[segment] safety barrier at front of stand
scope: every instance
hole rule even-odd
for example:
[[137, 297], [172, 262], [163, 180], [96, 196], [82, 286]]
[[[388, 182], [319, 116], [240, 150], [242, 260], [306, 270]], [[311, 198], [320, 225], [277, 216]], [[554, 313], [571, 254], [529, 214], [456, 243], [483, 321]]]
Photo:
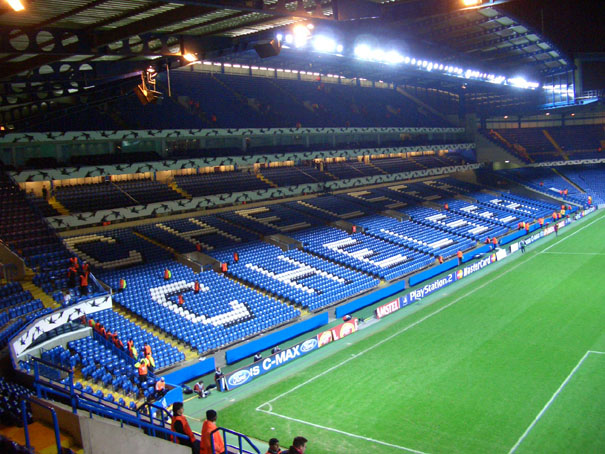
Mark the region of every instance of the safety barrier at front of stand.
[[[215, 453], [214, 437], [214, 433], [221, 430], [225, 446], [225, 448], [231, 447], [232, 448], [238, 449], [238, 454], [261, 454], [260, 451], [252, 442], [248, 437], [244, 435], [226, 428], [219, 427], [210, 433], [212, 453]], [[227, 434], [236, 435], [238, 444], [236, 445], [228, 444], [228, 439]], [[242, 443], [243, 441], [247, 442], [254, 451], [250, 451], [244, 448]], [[225, 452], [228, 452], [226, 448]]]
[[62, 450], [58, 420], [55, 410], [51, 407], [27, 397], [22, 400], [21, 404], [23, 419], [25, 440], [27, 449], [31, 449], [31, 442], [30, 442], [26, 405], [28, 401], [31, 405], [35, 404], [41, 407], [50, 411], [52, 418], [56, 444], [58, 453], [62, 453]]

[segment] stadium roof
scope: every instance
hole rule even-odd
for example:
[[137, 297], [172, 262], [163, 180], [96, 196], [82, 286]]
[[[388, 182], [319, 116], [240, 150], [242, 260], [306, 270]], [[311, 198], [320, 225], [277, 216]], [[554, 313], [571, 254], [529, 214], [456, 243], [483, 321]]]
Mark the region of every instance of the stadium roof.
[[[463, 7], [462, 0], [337, 1], [331, 0], [23, 0], [25, 11], [14, 12], [4, 0], [0, 7], [0, 30], [3, 37], [0, 41], [0, 111], [62, 97], [90, 93], [93, 86], [97, 96], [110, 96], [126, 79], [131, 81], [152, 62], [168, 63], [172, 68], [186, 64], [181, 55], [194, 51], [200, 58], [286, 68], [312, 64], [314, 71], [378, 79], [388, 76], [396, 83], [420, 83], [416, 75], [403, 70], [391, 71], [369, 65], [364, 68], [352, 56], [353, 46], [361, 36], [400, 47], [404, 52], [457, 65], [472, 65], [481, 71], [501, 71], [509, 77], [519, 74], [537, 79], [544, 75], [567, 71], [573, 65], [568, 57], [533, 29], [498, 9], [497, 5], [508, 0], [482, 0], [485, 8]], [[293, 24], [310, 22], [341, 37], [346, 46], [343, 56], [333, 57], [284, 51], [277, 57], [261, 60], [251, 49], [260, 40], [273, 38]], [[423, 84], [431, 83], [431, 78], [422, 77]]]

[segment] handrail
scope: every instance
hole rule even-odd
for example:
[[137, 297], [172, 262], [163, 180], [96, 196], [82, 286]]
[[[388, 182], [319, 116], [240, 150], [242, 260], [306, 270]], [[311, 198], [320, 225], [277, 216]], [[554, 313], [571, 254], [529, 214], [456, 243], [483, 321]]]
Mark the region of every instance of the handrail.
[[[230, 447], [238, 449], [238, 454], [261, 454], [260, 450], [258, 449], [246, 435], [239, 433], [223, 427], [219, 427], [212, 431], [210, 435], [212, 454], [215, 454], [214, 437], [213, 438], [214, 433], [218, 431], [222, 431], [223, 435], [223, 439], [225, 442], [225, 448]], [[238, 437], [238, 446], [228, 444], [226, 434], [228, 433], [234, 435]], [[242, 443], [244, 439], [254, 450], [253, 452], [243, 448]], [[227, 452], [227, 450], [224, 451]]]
[[[167, 416], [171, 418], [172, 414], [166, 409], [151, 402], [145, 402], [139, 406], [136, 410], [137, 417], [139, 416], [139, 412], [143, 409], [147, 407], [150, 407], [149, 414], [150, 421], [153, 425], [153, 413], [151, 410], [152, 408], [160, 411], [160, 415], [166, 415]], [[162, 421], [164, 420], [160, 416], [159, 420]]]
[[28, 401], [32, 404], [36, 404], [50, 411], [51, 413], [55, 435], [55, 439], [57, 448], [57, 453], [61, 453], [62, 451], [59, 426], [57, 417], [56, 412], [53, 408], [40, 402], [34, 400], [30, 397], [25, 397], [21, 402], [22, 413], [23, 419], [25, 440], [27, 449], [31, 449], [31, 445], [29, 436], [29, 432], [27, 418], [27, 413], [26, 404]]

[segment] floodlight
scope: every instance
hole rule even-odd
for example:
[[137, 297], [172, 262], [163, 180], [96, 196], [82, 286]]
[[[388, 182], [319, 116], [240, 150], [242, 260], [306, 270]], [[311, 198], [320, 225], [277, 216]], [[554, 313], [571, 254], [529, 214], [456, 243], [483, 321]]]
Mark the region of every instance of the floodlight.
[[283, 34], [279, 33], [276, 35], [276, 39], [281, 42], [283, 39]]
[[344, 48], [342, 44], [338, 44], [336, 47], [336, 52], [338, 53], [342, 53], [344, 49]]
[[482, 2], [482, 0], [462, 0], [462, 4], [466, 7], [477, 6], [481, 4]]
[[301, 36], [307, 38], [310, 34], [310, 30], [306, 27], [302, 25], [298, 25], [294, 27], [293, 32], [293, 33], [296, 37]]
[[6, 0], [13, 9], [15, 12], [22, 11], [26, 8], [25, 7], [22, 3], [21, 0]]
[[199, 60], [198, 59], [198, 58], [195, 54], [191, 53], [187, 53], [183, 54], [183, 57], [187, 62], [192, 63]]
[[404, 59], [404, 63], [407, 64], [411, 63], [410, 62], [410, 57], [406, 56]]
[[294, 38], [292, 34], [287, 34], [285, 37], [285, 39], [286, 43], [291, 44], [293, 43]]
[[388, 52], [387, 52], [385, 56], [385, 60], [387, 63], [396, 64], [402, 63], [404, 61], [404, 57], [396, 51], [392, 50]]
[[318, 52], [333, 53], [336, 49], [336, 42], [331, 38], [321, 35], [317, 35], [313, 41], [313, 45], [314, 49]]
[[370, 56], [372, 52], [371, 48], [366, 44], [361, 44], [357, 46], [356, 46], [354, 50], [354, 53], [357, 58], [364, 59], [369, 59]]
[[375, 61], [384, 61], [385, 59], [385, 54], [383, 50], [381, 49], [374, 49], [371, 53], [371, 59]]

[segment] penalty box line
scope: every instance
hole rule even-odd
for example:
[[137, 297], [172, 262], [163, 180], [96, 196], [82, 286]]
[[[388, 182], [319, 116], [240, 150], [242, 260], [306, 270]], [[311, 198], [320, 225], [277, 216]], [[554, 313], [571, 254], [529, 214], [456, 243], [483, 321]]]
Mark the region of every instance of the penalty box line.
[[514, 453], [529, 434], [532, 429], [536, 426], [538, 422], [550, 407], [554, 401], [559, 395], [570, 381], [590, 354], [605, 355], [605, 352], [589, 350], [585, 354], [552, 396], [536, 417], [517, 441], [514, 446], [510, 449], [509, 454]]

